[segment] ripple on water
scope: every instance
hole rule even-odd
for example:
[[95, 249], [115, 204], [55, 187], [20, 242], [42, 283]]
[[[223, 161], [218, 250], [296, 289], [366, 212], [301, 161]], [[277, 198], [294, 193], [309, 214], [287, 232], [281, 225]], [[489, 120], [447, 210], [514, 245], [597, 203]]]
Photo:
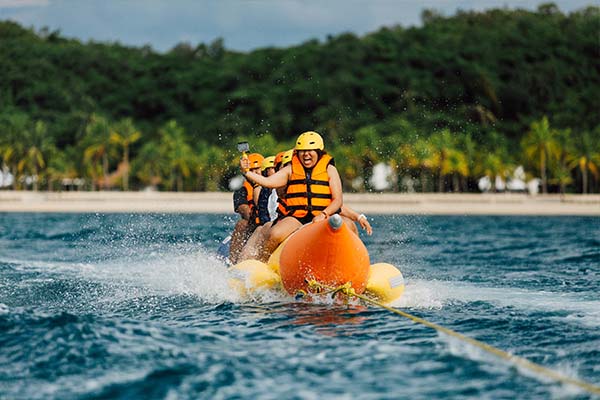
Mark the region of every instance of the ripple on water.
[[[522, 370], [424, 326], [382, 310], [357, 304], [343, 305], [325, 301], [315, 304], [298, 303], [277, 292], [256, 292], [251, 301], [243, 300], [228, 286], [229, 272], [213, 255], [220, 237], [226, 236], [235, 221], [224, 215], [4, 215], [0, 238], [0, 364], [0, 397], [36, 399], [88, 398], [403, 398], [586, 398], [584, 394]], [[373, 260], [398, 264], [407, 282], [405, 294], [393, 306], [569, 375], [597, 383], [600, 315], [600, 271], [597, 264], [600, 223], [599, 218], [433, 217], [395, 217], [373, 216], [374, 236], [364, 238]]]

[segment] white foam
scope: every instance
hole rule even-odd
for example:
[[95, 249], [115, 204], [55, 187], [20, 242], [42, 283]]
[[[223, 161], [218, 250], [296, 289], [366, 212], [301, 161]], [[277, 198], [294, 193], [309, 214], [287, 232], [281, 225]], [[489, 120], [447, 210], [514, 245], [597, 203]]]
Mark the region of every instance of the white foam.
[[600, 326], [600, 301], [582, 299], [575, 293], [536, 291], [524, 289], [489, 287], [461, 282], [441, 281], [411, 280], [406, 285], [405, 292], [402, 297], [391, 305], [395, 307], [419, 309], [441, 309], [446, 305], [458, 302], [470, 302], [481, 301], [488, 302], [501, 307], [512, 307], [528, 311], [535, 310], [550, 312], [554, 311], [561, 312], [570, 312], [568, 316], [559, 318], [572, 322], [594, 327]]
[[[240, 301], [239, 294], [228, 286], [231, 275], [224, 263], [211, 254], [200, 248], [187, 245], [183, 246], [177, 245], [159, 252], [139, 250], [139, 255], [129, 255], [104, 261], [85, 263], [51, 262], [18, 260], [10, 260], [16, 265], [16, 269], [29, 272], [36, 271], [44, 272], [46, 280], [53, 280], [49, 274], [65, 278], [72, 277], [113, 286], [116, 290], [111, 294], [112, 298], [107, 300], [125, 300], [130, 297], [159, 294], [186, 294], [195, 295], [209, 303], [236, 302]], [[30, 284], [32, 280], [28, 280], [25, 284]]]
[[405, 285], [405, 290], [402, 296], [391, 305], [394, 307], [402, 308], [425, 309], [442, 309], [444, 301], [447, 297], [447, 295], [440, 292], [439, 287], [435, 288], [430, 281], [411, 281]]
[[[103, 262], [85, 263], [70, 263], [12, 260], [17, 269], [36, 270], [55, 273], [62, 277], [73, 275], [110, 284], [124, 285], [128, 287], [129, 294], [123, 292], [123, 296], [150, 294], [187, 294], [196, 295], [204, 301], [212, 303], [251, 301], [263, 302], [284, 301], [288, 297], [285, 293], [269, 291], [255, 292], [250, 298], [242, 299], [237, 292], [230, 287], [228, 282], [233, 275], [223, 262], [210, 253], [195, 245], [173, 245], [160, 251], [147, 251], [140, 249], [138, 255], [132, 255]], [[481, 301], [488, 302], [500, 307], [510, 307], [530, 311], [530, 310], [568, 312], [570, 315], [557, 317], [564, 321], [595, 327], [600, 326], [600, 300], [585, 300], [575, 293], [536, 291], [514, 288], [489, 287], [465, 282], [407, 279], [405, 291], [402, 297], [392, 304], [393, 307], [415, 309], [429, 309], [438, 310], [449, 304]]]
[[239, 301], [239, 294], [230, 288], [228, 282], [231, 276], [224, 263], [202, 250], [190, 253], [186, 251], [182, 254], [165, 253], [152, 255], [139, 260], [117, 260], [110, 263], [95, 265], [82, 271], [86, 276], [141, 288], [149, 294], [188, 294], [195, 295], [208, 302], [217, 303], [228, 301]]

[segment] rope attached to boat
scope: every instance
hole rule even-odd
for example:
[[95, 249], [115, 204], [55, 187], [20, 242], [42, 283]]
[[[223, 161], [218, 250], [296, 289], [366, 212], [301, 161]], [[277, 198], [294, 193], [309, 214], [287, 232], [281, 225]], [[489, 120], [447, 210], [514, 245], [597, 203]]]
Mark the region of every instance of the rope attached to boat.
[[364, 295], [356, 293], [350, 282], [338, 287], [329, 287], [313, 280], [308, 282], [309, 287], [321, 295], [325, 294], [334, 297], [339, 293], [343, 294], [348, 298], [354, 297], [409, 319], [416, 323], [423, 325], [468, 343], [487, 352], [495, 355], [516, 365], [530, 370], [564, 384], [571, 384], [587, 391], [593, 394], [600, 394], [600, 387], [577, 379], [568, 377], [521, 357], [514, 355], [475, 339], [468, 337], [457, 332], [395, 308], [386, 305]]

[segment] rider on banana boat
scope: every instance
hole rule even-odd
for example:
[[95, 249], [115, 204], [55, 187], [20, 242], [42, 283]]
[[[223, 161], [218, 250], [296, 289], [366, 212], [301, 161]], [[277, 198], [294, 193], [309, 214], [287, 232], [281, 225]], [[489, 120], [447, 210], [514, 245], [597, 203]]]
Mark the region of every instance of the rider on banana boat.
[[[286, 214], [285, 201], [284, 199], [286, 186], [279, 188], [271, 189], [275, 194], [276, 199], [274, 206], [274, 216], [270, 214], [271, 220], [263, 225], [258, 227], [253, 233], [244, 246], [239, 255], [238, 262], [239, 262], [249, 259], [256, 259], [258, 256], [259, 250], [267, 239], [273, 222], [278, 218]], [[291, 161], [293, 154], [293, 149], [287, 151], [278, 153], [275, 157], [274, 164], [274, 172], [277, 172]], [[263, 172], [263, 176], [269, 176], [273, 174], [270, 173], [266, 175]], [[269, 205], [269, 214], [271, 211], [271, 205]], [[274, 196], [269, 196], [269, 202], [273, 197]]]
[[[360, 214], [356, 211], [347, 205], [343, 205], [340, 215], [349, 219], [359, 224], [363, 230], [365, 230], [368, 235], [372, 235], [372, 228], [367, 218], [364, 214]], [[277, 200], [278, 204], [277, 209], [277, 217], [281, 218], [285, 217], [287, 213], [286, 206], [285, 197], [287, 186], [276, 189], [278, 196]], [[275, 171], [277, 171], [291, 162], [294, 153], [294, 149], [289, 150], [278, 154], [282, 154], [279, 160], [276, 155]], [[354, 224], [350, 224], [350, 229], [358, 235], [358, 232]], [[276, 220], [272, 217], [272, 221]]]
[[259, 250], [258, 260], [266, 261], [271, 253], [292, 233], [304, 224], [323, 220], [334, 214], [342, 212], [343, 200], [341, 180], [332, 157], [324, 151], [324, 143], [322, 137], [316, 132], [311, 131], [301, 134], [297, 139], [291, 163], [281, 169], [269, 178], [247, 170], [249, 164], [247, 159], [241, 159], [240, 165], [247, 179], [267, 188], [275, 188], [287, 186], [285, 197], [286, 207], [285, 216], [274, 221], [271, 227], [267, 238]]
[[[234, 264], [238, 262], [239, 254], [243, 247], [259, 224], [258, 212], [254, 198], [255, 188], [256, 184], [249, 180], [245, 179], [241, 188], [234, 192], [233, 200], [234, 206], [234, 211], [240, 215], [240, 219], [236, 224], [231, 237], [229, 259]], [[264, 157], [258, 153], [252, 153], [247, 156], [246, 160], [248, 164], [249, 171], [256, 173], [260, 172], [261, 167]]]

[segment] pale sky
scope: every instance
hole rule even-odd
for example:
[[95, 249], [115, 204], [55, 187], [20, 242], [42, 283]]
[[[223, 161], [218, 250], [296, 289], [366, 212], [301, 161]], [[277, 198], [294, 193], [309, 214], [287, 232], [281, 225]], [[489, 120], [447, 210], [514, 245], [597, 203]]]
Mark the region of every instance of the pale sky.
[[[60, 29], [61, 35], [84, 41], [119, 42], [124, 45], [141, 46], [148, 44], [158, 51], [166, 51], [181, 42], [188, 42], [194, 46], [200, 43], [209, 43], [219, 37], [223, 38], [227, 49], [245, 51], [271, 46], [284, 47], [295, 45], [314, 38], [322, 40], [331, 35], [349, 32], [361, 35], [378, 30], [382, 26], [401, 25], [405, 27], [419, 24], [421, 11], [425, 8], [432, 8], [448, 16], [453, 15], [457, 9], [468, 10], [482, 10], [492, 8], [519, 8], [535, 10], [538, 5], [548, 1], [532, 0], [168, 0], [0, 0], [0, 20], [13, 20], [26, 27], [32, 27], [37, 30], [45, 26], [53, 30]], [[591, 5], [600, 5], [600, 0], [554, 0], [560, 10], [566, 13]]]

